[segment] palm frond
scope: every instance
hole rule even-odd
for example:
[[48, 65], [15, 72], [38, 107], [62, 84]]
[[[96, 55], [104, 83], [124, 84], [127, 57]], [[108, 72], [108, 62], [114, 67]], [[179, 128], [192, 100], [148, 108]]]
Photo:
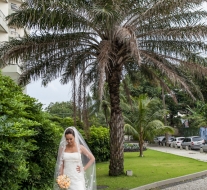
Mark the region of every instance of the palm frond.
[[135, 134], [135, 135], [139, 133], [131, 126], [132, 125], [126, 124], [124, 126], [124, 132], [127, 134]]

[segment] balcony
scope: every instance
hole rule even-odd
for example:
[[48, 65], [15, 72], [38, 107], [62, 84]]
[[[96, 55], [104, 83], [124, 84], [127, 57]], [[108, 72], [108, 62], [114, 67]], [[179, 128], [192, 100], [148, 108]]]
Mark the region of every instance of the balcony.
[[18, 65], [9, 65], [7, 66], [2, 69], [3, 76], [4, 75], [11, 77], [15, 82], [17, 82], [19, 77], [21, 73], [21, 71]]
[[0, 11], [0, 30], [1, 32], [5, 32], [8, 33], [8, 28], [7, 23], [5, 19], [5, 16], [1, 10]]

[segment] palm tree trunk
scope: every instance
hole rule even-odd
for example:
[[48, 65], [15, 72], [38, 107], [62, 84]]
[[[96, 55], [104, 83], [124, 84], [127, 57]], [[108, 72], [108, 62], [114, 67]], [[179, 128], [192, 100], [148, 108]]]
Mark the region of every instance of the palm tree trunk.
[[[162, 86], [162, 95], [163, 101], [162, 99], [163, 103], [163, 109], [166, 109], [165, 99], [164, 88]], [[164, 119], [164, 124], [167, 125], [167, 119], [165, 114]]]
[[83, 117], [82, 115], [83, 121], [84, 130], [86, 137], [87, 140], [89, 136], [89, 129], [88, 114], [87, 100], [86, 89], [86, 81], [85, 76], [86, 78], [85, 73], [85, 69], [84, 67], [83, 78], [83, 109], [82, 113], [83, 111]]
[[110, 127], [110, 156], [109, 175], [112, 176], [116, 176], [120, 175], [124, 173], [124, 150], [123, 146], [124, 138], [124, 125], [123, 118], [120, 106], [120, 101], [119, 92], [121, 73], [121, 68], [118, 64], [110, 68], [110, 73], [108, 76], [108, 81], [110, 97], [111, 110]]
[[81, 114], [82, 108], [81, 110], [82, 106], [82, 76], [80, 76], [79, 84], [78, 91], [78, 117], [80, 121], [82, 121], [82, 117]]
[[107, 114], [107, 107], [104, 107], [104, 114], [107, 127], [108, 127], [109, 124]]
[[77, 114], [76, 101], [76, 78], [75, 69], [73, 68], [74, 69], [73, 72], [73, 114], [74, 124], [75, 128], [77, 124], [76, 122], [77, 118]]
[[139, 143], [140, 155], [138, 156], [143, 157], [143, 133], [141, 130], [140, 133]]
[[[165, 98], [164, 89], [162, 86], [162, 92], [163, 104], [163, 108], [166, 109]], [[165, 144], [167, 147], [168, 143], [168, 133], [165, 134], [166, 142]], [[167, 124], [167, 119], [165, 114], [164, 119], [164, 123], [166, 127]]]

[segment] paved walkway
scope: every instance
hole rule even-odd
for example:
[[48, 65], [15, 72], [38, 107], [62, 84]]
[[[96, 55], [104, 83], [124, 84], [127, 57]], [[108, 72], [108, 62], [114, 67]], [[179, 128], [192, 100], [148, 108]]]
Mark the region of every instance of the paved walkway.
[[185, 157], [187, 157], [202, 161], [207, 162], [207, 154], [205, 153], [200, 153], [200, 151], [198, 150], [188, 150], [177, 148], [178, 149], [164, 146], [154, 145], [148, 145], [147, 149], [148, 148], [154, 150], [160, 151], [163, 152], [177, 155]]
[[[146, 185], [132, 189], [130, 190], [207, 190], [207, 170], [204, 171], [180, 177], [170, 179], [156, 182], [151, 184]], [[150, 149], [176, 155], [187, 157], [201, 161], [207, 162], [207, 154], [205, 153], [200, 153], [200, 151], [180, 149], [178, 148], [174, 148], [156, 145], [148, 145], [147, 148]]]
[[[188, 180], [187, 182], [178, 184], [174, 184], [173, 186], [168, 187], [160, 188], [160, 190], [206, 190], [207, 188], [206, 186], [207, 182], [207, 177], [200, 177], [200, 178], [192, 180]], [[156, 190], [158, 190], [157, 188]]]

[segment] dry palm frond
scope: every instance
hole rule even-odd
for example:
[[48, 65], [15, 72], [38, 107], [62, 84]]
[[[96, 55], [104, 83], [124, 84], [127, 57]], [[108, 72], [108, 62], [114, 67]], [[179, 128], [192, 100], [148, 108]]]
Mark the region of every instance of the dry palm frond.
[[106, 70], [108, 70], [110, 74], [110, 68], [109, 64], [112, 63], [113, 65], [114, 60], [112, 56], [111, 55], [113, 51], [112, 50], [111, 44], [110, 41], [103, 41], [100, 43], [99, 50], [99, 54], [98, 58], [99, 66], [99, 95], [100, 99], [102, 99], [103, 89], [105, 78], [104, 79]]
[[126, 43], [126, 47], [128, 47], [128, 51], [131, 52], [131, 56], [135, 58], [135, 61], [136, 59], [139, 65], [141, 61], [141, 59], [139, 49], [139, 44], [138, 46], [137, 38], [135, 34], [134, 29], [129, 26], [126, 26], [118, 28], [116, 32], [114, 37], [117, 39], [118, 39], [119, 43]]
[[184, 61], [177, 58], [172, 57], [168, 56], [164, 56], [165, 58], [177, 61], [181, 65], [186, 69], [191, 71], [193, 73], [197, 73], [199, 77], [200, 76], [204, 75], [203, 76], [207, 75], [207, 67], [203, 66], [199, 64], [194, 63], [190, 61]]
[[177, 83], [181, 85], [189, 94], [195, 101], [196, 99], [189, 88], [186, 82], [185, 83], [185, 79], [181, 78], [176, 72], [172, 72], [169, 67], [167, 67], [161, 62], [157, 60], [151, 55], [143, 51], [141, 51], [141, 54], [144, 56], [150, 61], [157, 67], [161, 70], [161, 72], [165, 73], [166, 77], [167, 75], [169, 79], [175, 83]]

